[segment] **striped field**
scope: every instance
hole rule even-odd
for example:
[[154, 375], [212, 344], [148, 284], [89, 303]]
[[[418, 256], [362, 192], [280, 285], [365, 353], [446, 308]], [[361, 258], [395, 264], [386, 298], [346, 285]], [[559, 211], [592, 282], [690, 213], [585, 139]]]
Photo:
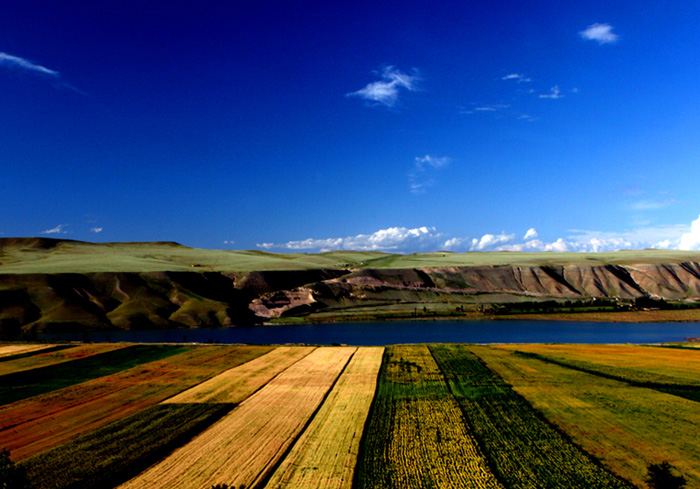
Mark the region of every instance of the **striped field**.
[[688, 487], [700, 487], [700, 396], [700, 349], [618, 345], [393, 345], [385, 347], [321, 346], [147, 345], [110, 344], [66, 345], [0, 344], [0, 444], [27, 475], [29, 489], [211, 489], [215, 487], [269, 489], [492, 488], [496, 489], [605, 488], [615, 489], [644, 488], [647, 465], [668, 460], [688, 481]]

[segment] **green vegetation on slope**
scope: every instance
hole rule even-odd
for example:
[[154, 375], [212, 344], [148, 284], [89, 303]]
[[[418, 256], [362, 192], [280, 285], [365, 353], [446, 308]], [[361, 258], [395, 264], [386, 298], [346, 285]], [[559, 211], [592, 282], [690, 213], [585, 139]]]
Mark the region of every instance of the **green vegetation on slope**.
[[114, 487], [136, 475], [228, 413], [236, 405], [223, 403], [217, 404], [194, 403], [190, 404], [163, 404], [155, 405], [70, 442], [21, 462], [19, 466], [26, 470], [31, 488], [54, 489], [104, 489]]
[[134, 345], [58, 364], [7, 374], [0, 377], [0, 405], [6, 404], [66, 387], [104, 376], [112, 374], [146, 363], [166, 358], [193, 349], [189, 346], [148, 345]]
[[552, 252], [488, 252], [452, 253], [448, 252], [418, 253], [405, 255], [377, 252], [337, 251], [317, 254], [297, 253], [271, 253], [260, 251], [232, 251], [197, 249], [166, 242], [136, 243], [97, 243], [41, 238], [0, 238], [0, 274], [23, 273], [155, 272], [160, 271], [202, 271], [243, 272], [273, 270], [301, 270], [330, 268], [343, 269], [367, 269], [481, 266], [512, 265], [521, 266], [560, 265], [599, 265], [640, 263], [661, 264], [700, 261], [700, 253], [669, 250], [641, 250], [598, 253]]

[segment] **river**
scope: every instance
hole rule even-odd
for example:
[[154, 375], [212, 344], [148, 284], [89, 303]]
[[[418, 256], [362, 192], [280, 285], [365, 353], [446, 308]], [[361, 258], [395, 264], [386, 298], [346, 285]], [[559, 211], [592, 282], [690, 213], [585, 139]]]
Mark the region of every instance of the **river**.
[[118, 331], [80, 334], [76, 333], [39, 334], [38, 339], [44, 341], [61, 341], [72, 340], [100, 342], [175, 342], [275, 344], [297, 343], [316, 344], [331, 344], [336, 343], [365, 346], [407, 343], [436, 343], [440, 342], [465, 343], [646, 343], [683, 341], [687, 337], [700, 337], [700, 323], [624, 323], [602, 322], [528, 321], [499, 320], [495, 321], [403, 321], [340, 323], [195, 329]]

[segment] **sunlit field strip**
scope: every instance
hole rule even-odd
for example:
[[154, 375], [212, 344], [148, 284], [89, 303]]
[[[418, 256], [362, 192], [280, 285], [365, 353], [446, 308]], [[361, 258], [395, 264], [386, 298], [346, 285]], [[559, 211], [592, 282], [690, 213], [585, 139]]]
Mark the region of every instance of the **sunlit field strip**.
[[501, 348], [473, 347], [472, 349], [546, 417], [560, 427], [588, 452], [595, 456], [614, 472], [631, 481], [639, 487], [645, 487], [646, 465], [666, 460], [678, 468], [688, 481], [688, 487], [700, 487], [700, 445], [696, 436], [700, 431], [700, 411], [693, 401], [589, 374], [530, 358], [519, 357]]
[[384, 347], [360, 347], [355, 353], [317, 414], [268, 482], [265, 488], [314, 489], [350, 489], [364, 426], [375, 392], [377, 377], [383, 357]]
[[194, 349], [190, 346], [152, 345], [133, 345], [122, 348], [88, 356], [57, 364], [9, 374], [0, 377], [0, 404], [3, 405], [63, 388], [122, 371], [150, 362], [170, 357]]
[[194, 349], [166, 359], [144, 364], [131, 369], [0, 407], [0, 426], [10, 428], [0, 430], [0, 446], [5, 446], [11, 451], [14, 460], [20, 460], [54, 447], [80, 435], [99, 428], [117, 419], [128, 416], [148, 406], [158, 403], [231, 367], [245, 362], [269, 351], [272, 347], [242, 346], [235, 347], [221, 346], [208, 346]]
[[516, 345], [502, 345], [503, 349], [531, 352], [569, 361], [578, 362], [583, 366], [638, 382], [652, 382], [676, 384], [700, 385], [700, 354], [686, 349], [677, 349], [630, 345], [558, 345], [536, 344], [518, 344]]
[[323, 347], [315, 350], [280, 374], [221, 420], [163, 460], [120, 487], [127, 489], [139, 488], [148, 489], [209, 488], [215, 484], [227, 484], [233, 487], [252, 487], [267, 477], [286, 450], [294, 441], [321, 403], [354, 352], [356, 348], [342, 347]]
[[431, 349], [466, 417], [473, 432], [490, 463], [491, 467], [506, 487], [519, 489], [563, 487], [580, 488], [626, 488], [630, 486], [602, 468], [546, 421], [520, 396], [516, 393], [499, 377], [485, 366], [463, 345], [430, 345]]
[[165, 401], [167, 403], [212, 402], [239, 403], [264, 385], [281, 372], [313, 351], [315, 347], [279, 347], [261, 356], [228, 370], [177, 395]]
[[21, 345], [0, 345], [0, 358], [8, 356], [15, 355], [19, 353], [26, 353], [48, 348], [53, 345], [45, 345], [27, 344]]
[[4, 375], [66, 362], [80, 358], [126, 347], [126, 345], [116, 344], [87, 344], [57, 351], [53, 351], [45, 353], [37, 352], [37, 354], [9, 361], [0, 362], [0, 376]]
[[358, 461], [357, 488], [464, 488], [497, 488], [502, 487], [491, 472], [474, 439], [466, 426], [461, 411], [426, 345], [402, 345], [387, 347], [379, 379], [377, 392], [366, 430], [364, 445]]
[[20, 462], [19, 466], [27, 471], [32, 488], [51, 489], [102, 489], [111, 488], [131, 478], [178, 447], [186, 443], [194, 436], [211, 425], [232, 409], [234, 405], [222, 404], [191, 403], [187, 404], [160, 404], [154, 405], [60, 446]]

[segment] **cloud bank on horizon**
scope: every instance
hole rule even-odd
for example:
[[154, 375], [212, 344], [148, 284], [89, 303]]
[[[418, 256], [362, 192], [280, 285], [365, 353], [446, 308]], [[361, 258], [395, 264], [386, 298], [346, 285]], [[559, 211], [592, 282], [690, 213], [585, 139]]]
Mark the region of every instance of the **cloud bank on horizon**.
[[393, 227], [382, 229], [370, 234], [362, 234], [340, 238], [311, 238], [283, 243], [259, 243], [256, 247], [267, 250], [278, 250], [316, 252], [322, 252], [342, 250], [365, 251], [381, 251], [403, 253], [449, 251], [459, 252], [478, 251], [499, 251], [600, 252], [636, 249], [662, 249], [700, 251], [700, 215], [690, 226], [680, 225], [663, 226], [656, 228], [640, 228], [620, 234], [581, 230], [570, 230], [566, 238], [559, 238], [553, 241], [545, 241], [538, 238], [539, 234], [535, 228], [529, 228], [521, 240], [517, 240], [515, 234], [503, 232], [499, 234], [485, 234], [478, 238], [450, 237], [437, 231], [435, 227], [422, 226], [417, 228]]

